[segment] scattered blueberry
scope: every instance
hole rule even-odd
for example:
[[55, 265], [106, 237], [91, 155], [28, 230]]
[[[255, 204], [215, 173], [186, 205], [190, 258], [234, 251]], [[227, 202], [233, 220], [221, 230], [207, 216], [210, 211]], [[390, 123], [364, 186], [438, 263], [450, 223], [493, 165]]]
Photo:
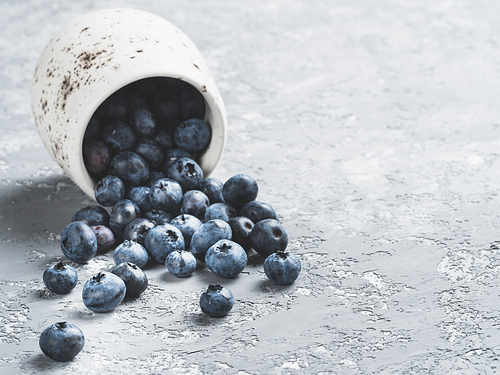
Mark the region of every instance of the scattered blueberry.
[[154, 183], [158, 180], [163, 178], [167, 178], [167, 176], [165, 172], [160, 171], [150, 170], [150, 174], [148, 178], [142, 183], [146, 186], [147, 186], [151, 188]]
[[172, 148], [173, 148], [174, 144], [172, 137], [165, 129], [157, 129], [151, 138], [154, 141], [161, 147], [163, 151], [166, 151]]
[[171, 224], [165, 224], [161, 225], [157, 225], [150, 230], [146, 236], [145, 241], [145, 247], [152, 259], [159, 263], [164, 264], [167, 256], [171, 252], [179, 249], [184, 250], [185, 248], [185, 244], [183, 236], [180, 230]]
[[196, 258], [203, 262], [205, 261], [205, 255], [208, 249], [218, 241], [224, 239], [231, 239], [232, 235], [231, 229], [228, 223], [219, 219], [215, 219], [203, 223], [193, 234], [191, 238], [190, 250]]
[[148, 284], [148, 279], [146, 275], [142, 269], [135, 264], [129, 262], [125, 262], [116, 265], [111, 272], [119, 277], [124, 281], [126, 288], [126, 293], [125, 297], [130, 298], [136, 298], [142, 294], [147, 288]]
[[76, 211], [71, 220], [72, 221], [81, 221], [85, 222], [88, 226], [104, 225], [108, 226], [109, 222], [109, 215], [108, 211], [101, 206], [95, 205], [90, 205]]
[[263, 202], [257, 201], [250, 201], [243, 206], [240, 211], [240, 215], [247, 217], [255, 223], [259, 222], [259, 221], [267, 219], [271, 219], [278, 220], [278, 217], [274, 209], [268, 204]]
[[164, 152], [164, 160], [162, 170], [166, 173], [168, 174], [168, 170], [171, 164], [171, 163], [180, 158], [186, 157], [187, 158], [193, 158], [193, 155], [189, 152], [188, 151], [177, 148], [171, 148]]
[[252, 246], [256, 252], [265, 257], [269, 256], [269, 255], [278, 251], [284, 251], [288, 244], [288, 236], [282, 225], [277, 220], [271, 219], [265, 219], [255, 224], [250, 235]]
[[207, 251], [205, 255], [205, 263], [210, 270], [217, 275], [226, 278], [234, 278], [247, 266], [247, 255], [242, 246], [231, 240], [223, 239], [211, 246]]
[[174, 138], [175, 144], [180, 148], [192, 152], [200, 151], [209, 144], [211, 137], [211, 128], [204, 120], [193, 118], [180, 123], [175, 130]]
[[183, 250], [179, 249], [168, 254], [165, 261], [165, 265], [169, 272], [173, 275], [180, 278], [189, 277], [193, 273], [196, 268], [197, 262], [195, 257], [190, 252]]
[[238, 216], [238, 211], [228, 203], [214, 203], [207, 208], [205, 213], [204, 220], [207, 221], [215, 219], [219, 219], [227, 222], [230, 219]]
[[112, 273], [103, 271], [97, 274], [86, 282], [83, 288], [82, 297], [83, 302], [88, 309], [99, 313], [112, 311], [114, 309], [123, 301], [126, 293], [126, 286], [124, 281], [118, 276]]
[[197, 217], [201, 220], [205, 220], [205, 213], [210, 204], [208, 197], [202, 192], [197, 190], [188, 190], [183, 196], [180, 207], [180, 212], [183, 214], [190, 214]]
[[280, 251], [271, 254], [264, 260], [264, 270], [268, 278], [274, 283], [280, 285], [288, 285], [293, 283], [299, 275], [301, 270], [301, 263], [298, 257], [294, 254], [289, 253], [287, 252]]
[[128, 224], [132, 222], [141, 216], [138, 206], [128, 199], [123, 199], [116, 203], [113, 207], [110, 213], [110, 222], [109, 227], [112, 231], [114, 235], [116, 240], [122, 241], [124, 237], [124, 230]]
[[196, 190], [199, 190], [206, 194], [211, 204], [218, 203], [223, 203], [224, 199], [222, 195], [223, 183], [218, 179], [213, 177], [209, 177], [200, 181], [196, 187]]
[[146, 186], [138, 186], [131, 188], [128, 194], [128, 198], [139, 207], [142, 214], [154, 208], [150, 200], [150, 188]]
[[97, 182], [95, 186], [94, 193], [95, 198], [98, 203], [103, 206], [111, 206], [115, 205], [118, 201], [122, 199], [125, 193], [125, 186], [122, 180], [115, 176], [107, 175]]
[[134, 110], [130, 113], [128, 123], [134, 131], [137, 138], [147, 137], [151, 137], [154, 133], [156, 129], [156, 121], [152, 113], [146, 108], [139, 108]]
[[91, 227], [81, 221], [74, 221], [67, 225], [62, 231], [60, 245], [62, 251], [65, 256], [73, 262], [81, 264], [86, 263], [96, 255], [97, 251], [97, 239]]
[[171, 162], [168, 168], [167, 175], [171, 178], [177, 181], [182, 187], [184, 191], [192, 190], [196, 188], [197, 184], [203, 179], [203, 172], [201, 168], [197, 162], [190, 158], [185, 157], [181, 157]]
[[84, 142], [83, 149], [83, 157], [86, 168], [91, 174], [101, 174], [106, 172], [111, 158], [111, 153], [109, 149], [105, 143], [96, 139], [92, 139], [87, 142]]
[[250, 201], [255, 200], [258, 194], [258, 185], [256, 181], [251, 177], [245, 174], [238, 174], [231, 177], [224, 183], [222, 191], [225, 202], [229, 203], [239, 211], [244, 205]]
[[99, 117], [108, 120], [115, 119], [126, 120], [128, 113], [128, 103], [126, 95], [121, 91], [117, 91], [105, 100], [99, 107], [96, 112]]
[[188, 249], [190, 248], [191, 238], [195, 231], [202, 225], [202, 221], [195, 216], [188, 214], [181, 214], [176, 217], [169, 222], [176, 227], [182, 232], [185, 242], [185, 248]]
[[150, 200], [153, 206], [157, 209], [167, 212], [176, 212], [179, 208], [180, 203], [182, 199], [183, 194], [181, 185], [176, 181], [170, 178], [165, 178], [156, 181], [152, 186], [150, 190]]
[[113, 232], [107, 226], [101, 225], [91, 226], [91, 227], [96, 237], [97, 241], [97, 253], [104, 253], [114, 247], [115, 240]]
[[125, 228], [123, 234], [124, 239], [127, 240], [134, 241], [144, 246], [144, 241], [146, 236], [150, 229], [154, 227], [155, 223], [143, 217], [144, 218], [138, 218], [128, 224]]
[[153, 209], [143, 214], [145, 215], [142, 216], [156, 225], [161, 225], [169, 223], [172, 219], [172, 214], [161, 210], [155, 209]]
[[42, 279], [46, 287], [51, 291], [60, 294], [66, 294], [73, 290], [76, 285], [78, 281], [78, 276], [77, 272], [73, 267], [69, 265], [64, 265], [61, 261], [56, 264], [51, 266], [44, 271]]
[[227, 221], [231, 228], [232, 232], [232, 240], [237, 243], [241, 245], [245, 250], [245, 251], [249, 251], [252, 247], [250, 235], [254, 225], [253, 221], [247, 217], [243, 216], [239, 216], [231, 218]]
[[130, 151], [123, 151], [114, 156], [111, 160], [108, 169], [108, 174], [118, 177], [123, 181], [138, 186], [149, 177], [149, 167], [146, 161], [140, 156], [134, 152]]
[[226, 315], [230, 312], [233, 307], [234, 303], [234, 297], [231, 291], [226, 287], [224, 287], [219, 284], [210, 284], [207, 289], [207, 290], [203, 292], [200, 298], [200, 307], [203, 312], [210, 317], [222, 317]]
[[145, 267], [148, 261], [149, 257], [147, 250], [140, 244], [134, 241], [124, 240], [124, 242], [116, 247], [113, 253], [113, 260], [116, 265], [126, 262], [132, 263], [137, 265], [141, 269]]
[[72, 360], [83, 349], [85, 342], [84, 336], [81, 330], [73, 324], [65, 322], [58, 322], [46, 328], [39, 337], [39, 346], [43, 353], [53, 360], [60, 362], [67, 362]]
[[190, 85], [186, 85], [183, 89], [179, 91], [180, 111], [181, 116], [185, 119], [196, 118], [203, 118], [205, 111], [205, 102], [202, 94], [194, 87]]
[[162, 148], [153, 140], [149, 138], [141, 138], [137, 140], [134, 150], [135, 153], [140, 156], [148, 163], [149, 167], [153, 169], [162, 167], [163, 157], [164, 157]]
[[136, 136], [133, 129], [129, 125], [122, 121], [118, 120], [108, 122], [104, 127], [103, 125], [100, 136], [101, 140], [105, 143], [113, 155], [114, 154], [133, 149], [136, 141]]

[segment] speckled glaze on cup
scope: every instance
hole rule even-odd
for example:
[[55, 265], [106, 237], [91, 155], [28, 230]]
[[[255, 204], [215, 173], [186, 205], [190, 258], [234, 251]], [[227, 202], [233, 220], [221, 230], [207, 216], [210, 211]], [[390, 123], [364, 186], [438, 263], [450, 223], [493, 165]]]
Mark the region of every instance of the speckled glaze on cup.
[[140, 10], [123, 8], [110, 8], [86, 14], [63, 27], [49, 42], [39, 58], [33, 78], [31, 94], [32, 110], [38, 131], [49, 153], [65, 172], [86, 194], [93, 198], [95, 182], [85, 168], [82, 147], [84, 134], [89, 120], [101, 103], [120, 88], [141, 79], [153, 77], [167, 77], [180, 79], [192, 85], [202, 93], [206, 103], [205, 120], [212, 126], [212, 138], [210, 144], [198, 160], [206, 178], [214, 170], [221, 156], [226, 141], [226, 114], [222, 98], [201, 54], [192, 41], [179, 29], [161, 17]]

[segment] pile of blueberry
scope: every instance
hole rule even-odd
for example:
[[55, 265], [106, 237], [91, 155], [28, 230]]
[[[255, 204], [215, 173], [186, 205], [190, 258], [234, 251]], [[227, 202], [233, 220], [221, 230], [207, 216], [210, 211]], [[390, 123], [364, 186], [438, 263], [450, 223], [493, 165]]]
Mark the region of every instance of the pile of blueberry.
[[[87, 263], [98, 253], [104, 253], [112, 249], [114, 266], [111, 272], [101, 271], [83, 285], [82, 300], [86, 307], [95, 312], [106, 312], [114, 309], [126, 298], [136, 298], [147, 289], [148, 280], [143, 268], [150, 262], [163, 264], [175, 277], [189, 277], [200, 264], [205, 264], [210, 271], [223, 278], [235, 278], [247, 265], [247, 253], [253, 249], [264, 258], [264, 271], [270, 280], [279, 285], [288, 285], [296, 280], [302, 267], [297, 256], [285, 251], [288, 244], [288, 237], [274, 209], [268, 204], [257, 200], [258, 186], [254, 178], [244, 174], [236, 174], [224, 182], [214, 177], [204, 178], [202, 169], [196, 160], [211, 141], [211, 127], [203, 119], [205, 104], [202, 95], [190, 85], [182, 81], [164, 78], [150, 78], [133, 83], [115, 93], [100, 106], [91, 120], [84, 137], [83, 152], [86, 168], [96, 181], [95, 198], [98, 204], [85, 207], [77, 211], [61, 235], [61, 250], [68, 259], [79, 264]], [[234, 298], [230, 290], [218, 284], [211, 284], [200, 298], [200, 309], [210, 317], [224, 317], [233, 308]], [[69, 293], [77, 284], [78, 276], [74, 268], [60, 262], [44, 271], [43, 280], [48, 289], [57, 293]], [[58, 327], [50, 329], [60, 335], [68, 324], [62, 321]], [[51, 351], [43, 349], [41, 336], [39, 345], [46, 354]]]

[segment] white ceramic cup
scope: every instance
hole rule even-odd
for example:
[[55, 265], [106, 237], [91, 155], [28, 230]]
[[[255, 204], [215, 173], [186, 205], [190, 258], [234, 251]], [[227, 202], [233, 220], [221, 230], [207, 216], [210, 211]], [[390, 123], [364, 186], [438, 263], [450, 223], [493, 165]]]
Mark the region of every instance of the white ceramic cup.
[[201, 54], [192, 41], [179, 29], [161, 17], [140, 10], [123, 8], [110, 8], [86, 14], [63, 27], [49, 42], [41, 54], [33, 77], [31, 94], [32, 110], [39, 134], [52, 158], [61, 166], [67, 176], [73, 180], [86, 194], [93, 198], [95, 183], [84, 166], [82, 145], [85, 131], [91, 117], [102, 102], [119, 89], [141, 79], [153, 77], [167, 77], [180, 79], [192, 85], [201, 92], [206, 102], [205, 121], [211, 125], [212, 135], [210, 143], [198, 160], [206, 178], [214, 170], [220, 158], [225, 144], [227, 120], [222, 98]]

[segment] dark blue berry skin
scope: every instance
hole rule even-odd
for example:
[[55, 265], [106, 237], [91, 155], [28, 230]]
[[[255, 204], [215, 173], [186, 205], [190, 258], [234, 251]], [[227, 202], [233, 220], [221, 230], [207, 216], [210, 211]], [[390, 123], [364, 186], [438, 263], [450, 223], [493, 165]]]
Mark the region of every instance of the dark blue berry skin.
[[128, 125], [122, 121], [116, 120], [108, 123], [102, 127], [101, 135], [101, 139], [107, 146], [113, 155], [122, 151], [132, 150], [134, 148], [136, 141], [136, 136], [134, 130]]
[[197, 217], [201, 220], [204, 220], [206, 211], [210, 204], [208, 197], [200, 191], [196, 190], [188, 190], [183, 196], [180, 207], [180, 212], [183, 214], [190, 214]]
[[161, 210], [155, 209], [154, 209], [144, 213], [143, 217], [156, 225], [161, 225], [169, 223], [172, 219], [172, 214]]
[[229, 219], [228, 222], [231, 228], [232, 232], [232, 240], [240, 245], [248, 252], [252, 248], [250, 235], [254, 225], [253, 221], [247, 217], [242, 216], [238, 216]]
[[144, 246], [144, 241], [146, 236], [150, 229], [154, 227], [156, 224], [149, 220], [145, 218], [137, 218], [126, 226], [124, 230], [123, 237], [124, 235], [124, 240], [134, 241]]
[[90, 174], [98, 175], [102, 174], [106, 172], [111, 158], [111, 153], [109, 149], [106, 144], [102, 141], [96, 139], [92, 139], [94, 140], [85, 141], [83, 147], [83, 157], [85, 166], [87, 170]]
[[233, 207], [227, 203], [215, 203], [210, 205], [207, 209], [205, 213], [204, 220], [207, 221], [215, 219], [219, 219], [227, 222], [230, 219], [238, 216], [238, 211]]
[[164, 152], [164, 159], [163, 166], [162, 170], [166, 173], [168, 174], [168, 170], [171, 164], [171, 163], [180, 158], [193, 158], [193, 155], [189, 152], [188, 151], [177, 148], [171, 148]]
[[112, 273], [103, 271], [98, 273], [84, 284], [82, 295], [83, 302], [87, 308], [95, 312], [102, 313], [111, 311], [117, 307], [123, 300], [126, 294], [126, 286], [124, 281], [118, 276]]
[[116, 275], [120, 277], [124, 282], [126, 286], [126, 298], [136, 298], [140, 296], [147, 288], [148, 284], [148, 279], [144, 271], [134, 263], [126, 262], [115, 265], [111, 272]]
[[115, 176], [107, 175], [97, 182], [94, 191], [94, 195], [96, 200], [100, 205], [108, 207], [115, 205], [118, 201], [122, 199], [125, 193], [125, 184], [120, 178]]
[[210, 284], [205, 292], [203, 292], [200, 298], [200, 307], [203, 312], [210, 317], [221, 317], [226, 316], [230, 312], [234, 305], [234, 297], [232, 293], [228, 288], [224, 287], [219, 284]]
[[116, 203], [113, 207], [110, 214], [110, 222], [109, 227], [112, 231], [115, 237], [115, 239], [121, 242], [124, 238], [124, 230], [126, 226], [141, 216], [138, 206], [128, 199], [123, 199]]
[[64, 322], [58, 322], [46, 328], [39, 337], [39, 346], [43, 353], [52, 359], [58, 362], [66, 362], [70, 361], [80, 353], [84, 346], [85, 340], [83, 333], [78, 327], [70, 323]]
[[202, 221], [195, 216], [188, 214], [181, 214], [171, 220], [170, 224], [171, 224], [178, 228], [182, 232], [185, 242], [185, 248], [188, 249], [190, 248], [191, 238], [195, 231], [202, 225]]
[[196, 190], [199, 190], [206, 194], [211, 204], [218, 203], [224, 203], [224, 199], [222, 195], [223, 183], [219, 179], [212, 177], [208, 177], [200, 181], [196, 187]]
[[96, 112], [99, 117], [106, 120], [117, 119], [121, 120], [125, 120], [127, 117], [129, 109], [127, 98], [124, 92], [118, 91], [113, 94], [104, 101], [99, 107]]
[[76, 211], [71, 220], [72, 221], [84, 221], [87, 225], [92, 226], [103, 225], [107, 226], [109, 223], [109, 214], [107, 210], [101, 206], [95, 205], [90, 205]]
[[97, 239], [91, 227], [80, 221], [74, 221], [67, 225], [63, 230], [61, 234], [61, 249], [64, 255], [73, 262], [81, 264], [86, 263], [96, 255], [97, 251]]
[[284, 251], [288, 244], [288, 236], [283, 226], [277, 220], [271, 219], [265, 219], [255, 224], [250, 235], [252, 246], [257, 253], [264, 257], [266, 257], [278, 251]]
[[165, 265], [169, 272], [176, 277], [182, 278], [189, 277], [193, 273], [196, 268], [197, 264], [196, 258], [188, 251], [182, 250], [177, 250], [172, 252], [167, 256], [165, 261]]
[[51, 266], [44, 271], [42, 278], [45, 285], [49, 290], [55, 293], [62, 294], [66, 294], [73, 290], [76, 285], [78, 281], [78, 276], [77, 272], [73, 267], [69, 265], [65, 265], [61, 262]]
[[114, 247], [115, 240], [113, 232], [109, 228], [108, 226], [100, 225], [95, 226], [90, 226], [96, 236], [97, 242], [97, 253], [104, 253]]
[[301, 263], [298, 257], [294, 254], [288, 253], [289, 252], [278, 251], [278, 252], [271, 254], [265, 259], [263, 267], [268, 278], [274, 283], [280, 285], [291, 285], [298, 277], [301, 270]]
[[135, 153], [130, 151], [123, 151], [114, 156], [111, 160], [108, 169], [109, 174], [120, 178], [122, 181], [131, 183], [132, 185], [139, 186], [149, 177], [149, 167], [146, 161], [142, 157]]
[[160, 146], [156, 142], [151, 139], [147, 138], [139, 138], [136, 143], [134, 150], [134, 152], [140, 156], [148, 163], [149, 167], [153, 169], [161, 167], [163, 160], [163, 152]]
[[169, 90], [165, 88], [161, 88], [157, 90], [154, 96], [153, 105], [155, 109], [155, 113], [158, 118], [163, 121], [167, 120], [171, 120], [175, 118], [179, 112], [179, 98], [176, 92]]
[[239, 211], [244, 205], [250, 201], [255, 200], [258, 194], [258, 185], [256, 181], [251, 177], [245, 174], [238, 174], [229, 178], [224, 184], [222, 192], [225, 202], [229, 203]]
[[232, 235], [231, 229], [228, 223], [219, 219], [215, 219], [203, 223], [193, 234], [191, 238], [190, 250], [197, 259], [203, 262], [205, 261], [205, 255], [208, 249], [217, 242], [222, 239], [231, 239]]
[[242, 246], [231, 240], [224, 239], [217, 242], [208, 249], [205, 255], [205, 262], [210, 271], [211, 271], [217, 275], [226, 278], [234, 278], [247, 266], [247, 255]]
[[178, 125], [175, 131], [174, 138], [175, 144], [180, 148], [192, 152], [196, 152], [202, 150], [209, 144], [211, 137], [211, 127], [205, 121], [195, 118], [187, 120]]
[[140, 244], [134, 241], [124, 240], [124, 242], [117, 246], [113, 253], [113, 260], [116, 265], [126, 262], [132, 263], [137, 265], [141, 269], [145, 267], [148, 261], [149, 257], [147, 250]]
[[149, 110], [149, 107], [147, 101], [144, 96], [139, 93], [135, 91], [131, 91], [126, 93], [126, 96], [128, 104], [130, 111], [129, 120], [130, 122], [131, 114], [136, 110], [142, 109], [145, 110]]
[[151, 188], [154, 183], [158, 180], [163, 178], [167, 178], [167, 176], [165, 172], [160, 171], [150, 170], [150, 174], [147, 180], [145, 180], [143, 184]]
[[150, 190], [150, 200], [154, 208], [167, 212], [173, 213], [178, 211], [182, 199], [183, 193], [182, 188], [180, 184], [176, 181], [170, 178], [165, 178], [156, 181], [152, 186]]
[[174, 143], [172, 137], [166, 130], [162, 129], [157, 129], [151, 138], [153, 140], [158, 144], [159, 144], [163, 151], [166, 151], [174, 147]]
[[138, 206], [141, 212], [145, 212], [144, 213], [154, 208], [150, 200], [150, 188], [146, 186], [139, 186], [137, 187], [132, 187], [128, 194], [128, 198]]
[[177, 159], [170, 164], [167, 173], [169, 177], [179, 182], [182, 187], [184, 191], [194, 190], [199, 182], [203, 179], [203, 172], [201, 168], [196, 161], [190, 158], [183, 157]]
[[199, 118], [203, 118], [205, 111], [205, 101], [202, 94], [195, 88], [190, 85], [186, 85], [183, 89], [179, 91], [180, 113], [183, 119]]
[[154, 133], [156, 129], [156, 121], [152, 113], [148, 109], [144, 108], [140, 108], [132, 111], [129, 116], [128, 124], [131, 126], [135, 133], [137, 138], [146, 138], [151, 137]]
[[185, 250], [185, 244], [183, 236], [180, 230], [171, 224], [164, 224], [162, 225], [157, 225], [150, 230], [146, 236], [145, 241], [145, 246], [152, 259], [159, 263], [165, 264], [165, 260], [169, 253], [176, 250]]
[[263, 202], [257, 201], [250, 201], [243, 206], [240, 211], [240, 215], [247, 217], [255, 223], [259, 222], [259, 221], [267, 219], [271, 219], [278, 220], [278, 217], [274, 209], [268, 204]]

